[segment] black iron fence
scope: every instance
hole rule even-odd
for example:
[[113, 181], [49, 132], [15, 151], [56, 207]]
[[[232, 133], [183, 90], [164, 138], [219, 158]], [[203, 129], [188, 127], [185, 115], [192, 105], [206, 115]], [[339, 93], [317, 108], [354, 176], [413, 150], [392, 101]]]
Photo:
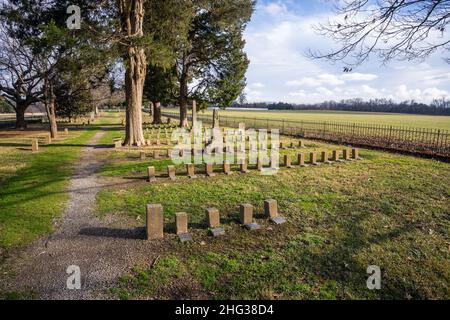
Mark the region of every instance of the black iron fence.
[[[298, 121], [279, 119], [269, 119], [242, 117], [224, 116], [220, 116], [220, 125], [227, 127], [238, 127], [239, 123], [245, 123], [247, 128], [262, 129], [279, 129], [281, 134], [324, 140], [337, 143], [357, 145], [381, 148], [405, 152], [450, 158], [450, 131], [439, 129], [415, 128], [413, 127], [341, 122], [317, 121]], [[205, 123], [212, 123], [212, 115], [198, 114], [197, 119]], [[174, 118], [179, 118], [178, 113], [164, 112], [163, 116]]]

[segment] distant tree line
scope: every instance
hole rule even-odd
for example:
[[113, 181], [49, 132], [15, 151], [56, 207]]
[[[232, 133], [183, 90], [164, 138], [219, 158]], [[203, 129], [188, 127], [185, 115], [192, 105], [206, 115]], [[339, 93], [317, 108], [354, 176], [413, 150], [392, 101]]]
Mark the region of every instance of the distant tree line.
[[437, 115], [450, 115], [450, 101], [444, 98], [432, 100], [434, 101], [430, 104], [420, 103], [413, 100], [398, 102], [388, 99], [377, 99], [365, 100], [356, 98], [358, 99], [349, 99], [338, 101], [329, 101], [313, 104], [294, 104], [281, 102], [273, 103], [262, 102], [258, 103], [240, 103], [236, 102], [232, 107], [247, 108], [266, 108], [270, 110], [325, 110], [344, 111], [367, 112], [399, 113], [414, 114]]

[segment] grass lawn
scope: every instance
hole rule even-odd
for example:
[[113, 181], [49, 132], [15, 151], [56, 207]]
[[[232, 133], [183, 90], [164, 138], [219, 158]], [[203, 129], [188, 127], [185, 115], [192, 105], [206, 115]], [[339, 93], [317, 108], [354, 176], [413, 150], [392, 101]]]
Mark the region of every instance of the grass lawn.
[[[272, 299], [355, 299], [362, 298], [431, 299], [450, 298], [449, 284], [450, 280], [450, 165], [442, 162], [374, 151], [362, 150], [363, 161], [307, 168], [283, 169], [275, 176], [260, 176], [254, 170], [251, 174], [226, 176], [220, 174], [213, 178], [202, 178], [191, 180], [181, 176], [175, 183], [165, 180], [152, 184], [143, 182], [132, 187], [127, 186], [105, 189], [98, 194], [98, 213], [123, 215], [145, 221], [145, 205], [149, 203], [161, 203], [164, 207], [167, 234], [161, 246], [160, 259], [151, 267], [139, 265], [123, 277], [110, 294], [125, 299], [153, 298]], [[116, 152], [101, 171], [103, 176], [145, 177], [145, 168], [150, 164], [164, 168], [169, 161], [141, 161]], [[212, 206], [219, 208], [227, 235], [219, 240], [208, 237], [205, 223], [205, 209]], [[242, 203], [251, 203], [255, 206], [258, 222], [263, 226], [262, 230], [251, 232], [243, 230], [237, 223], [238, 205]], [[195, 242], [187, 244], [179, 244], [174, 234], [174, 214], [180, 211], [187, 211]], [[263, 199], [276, 198], [282, 214], [289, 220], [284, 226], [272, 226], [262, 219]], [[382, 271], [382, 290], [372, 292], [366, 288], [367, 267], [371, 265], [379, 265]], [[331, 145], [319, 144], [308, 149], [337, 148]]]
[[53, 228], [53, 220], [61, 214], [68, 196], [65, 192], [68, 183], [68, 179], [74, 171], [73, 165], [81, 149], [85, 147], [88, 140], [95, 134], [96, 129], [83, 131], [71, 131], [69, 137], [47, 146], [41, 144], [39, 153], [34, 154], [29, 150], [22, 150], [18, 147], [24, 143], [21, 138], [2, 139], [0, 150], [0, 252], [10, 248], [26, 244], [44, 234], [51, 232]]
[[[357, 112], [323, 111], [237, 111], [231, 110], [229, 111], [220, 111], [220, 115], [234, 117], [239, 117], [263, 119], [282, 119], [294, 121], [332, 121], [341, 122], [364, 123], [383, 125], [403, 126], [412, 127], [450, 130], [450, 116], [437, 116], [417, 115], [399, 114], [379, 113]], [[212, 115], [212, 111], [199, 112], [199, 115], [206, 114]], [[175, 112], [175, 109], [166, 109], [163, 111]]]

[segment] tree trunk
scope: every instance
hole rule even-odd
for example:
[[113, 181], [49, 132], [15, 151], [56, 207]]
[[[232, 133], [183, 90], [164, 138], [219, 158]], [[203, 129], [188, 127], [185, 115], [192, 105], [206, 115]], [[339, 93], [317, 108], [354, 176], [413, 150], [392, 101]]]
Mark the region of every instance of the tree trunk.
[[27, 125], [25, 118], [25, 112], [28, 106], [20, 102], [16, 104], [15, 113], [16, 111], [16, 129], [26, 129]]
[[54, 93], [53, 90], [53, 85], [49, 84], [47, 84], [47, 89], [45, 92], [46, 96], [45, 97], [45, 103], [46, 111], [49, 122], [49, 129], [52, 140], [53, 139], [57, 138], [58, 134], [58, 130], [56, 118], [55, 99]]
[[180, 82], [180, 94], [179, 98], [180, 112], [180, 122], [179, 126], [183, 128], [188, 127], [188, 120], [187, 118], [188, 114], [187, 109], [188, 101], [188, 89], [187, 80], [187, 76], [184, 72], [181, 77]]
[[[145, 144], [145, 142], [142, 125], [142, 102], [143, 88], [145, 80], [147, 63], [145, 51], [142, 47], [136, 46], [131, 42], [125, 46], [127, 53], [125, 57], [126, 63], [125, 86], [126, 94], [126, 116], [125, 135], [124, 146], [140, 146]], [[143, 34], [144, 0], [118, 0], [120, 13], [121, 17], [122, 29], [129, 38], [141, 38]]]
[[153, 102], [153, 120], [152, 124], [162, 124], [161, 115], [161, 107], [160, 102]]

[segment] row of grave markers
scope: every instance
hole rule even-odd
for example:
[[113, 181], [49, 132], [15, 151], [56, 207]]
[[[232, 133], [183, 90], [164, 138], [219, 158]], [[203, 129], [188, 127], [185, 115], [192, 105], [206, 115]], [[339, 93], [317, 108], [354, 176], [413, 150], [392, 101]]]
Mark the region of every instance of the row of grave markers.
[[[39, 139], [37, 138], [32, 138], [31, 141], [32, 152], [38, 152], [39, 150]], [[52, 143], [52, 139], [50, 133], [46, 133], [44, 136], [44, 144], [47, 145]], [[67, 136], [69, 133], [68, 128], [65, 128], [64, 130], [64, 134]]]
[[[304, 153], [297, 154], [297, 165], [303, 167], [310, 165], [316, 166], [322, 164], [330, 164], [334, 162], [340, 162], [344, 161], [357, 160], [361, 159], [359, 155], [359, 149], [354, 148], [350, 157], [348, 148], [343, 150], [343, 157], [341, 160], [339, 150], [334, 150], [332, 153], [331, 162], [330, 160], [328, 151], [323, 151], [321, 160], [317, 161], [317, 152], [311, 152], [310, 155], [309, 163], [306, 163], [306, 157]], [[186, 168], [187, 176], [192, 179], [197, 177], [195, 173], [195, 164], [186, 164]], [[215, 176], [214, 169], [214, 164], [210, 163], [204, 163], [206, 176], [211, 177]], [[167, 168], [167, 173], [170, 180], [176, 180], [176, 169], [174, 165], [169, 165]], [[152, 182], [156, 181], [156, 170], [154, 166], [150, 166], [148, 169], [148, 181]], [[288, 168], [292, 168], [293, 166], [291, 155], [284, 155], [284, 167]], [[230, 163], [224, 162], [222, 165], [223, 171], [226, 175], [232, 175], [231, 165]], [[249, 173], [247, 161], [243, 161], [240, 165], [240, 173]], [[270, 160], [270, 165], [271, 169], [278, 169], [278, 161], [272, 157]], [[258, 157], [256, 167], [258, 171], [262, 171], [264, 167], [263, 161]]]
[[[148, 204], [146, 210], [146, 240], [152, 240], [164, 238], [164, 221], [163, 208], [161, 204]], [[214, 237], [218, 237], [224, 235], [225, 231], [220, 222], [220, 211], [216, 208], [208, 208], [206, 211], [206, 218], [207, 226], [211, 235]], [[253, 220], [254, 208], [252, 204], [241, 204], [239, 208], [239, 218], [240, 224], [249, 230], [257, 230], [262, 227]], [[176, 232], [181, 242], [192, 241], [192, 236], [189, 232], [188, 221], [188, 214], [185, 212], [179, 212], [175, 214], [176, 226]], [[277, 225], [285, 223], [286, 219], [279, 215], [277, 200], [270, 199], [264, 201], [264, 216]]]

